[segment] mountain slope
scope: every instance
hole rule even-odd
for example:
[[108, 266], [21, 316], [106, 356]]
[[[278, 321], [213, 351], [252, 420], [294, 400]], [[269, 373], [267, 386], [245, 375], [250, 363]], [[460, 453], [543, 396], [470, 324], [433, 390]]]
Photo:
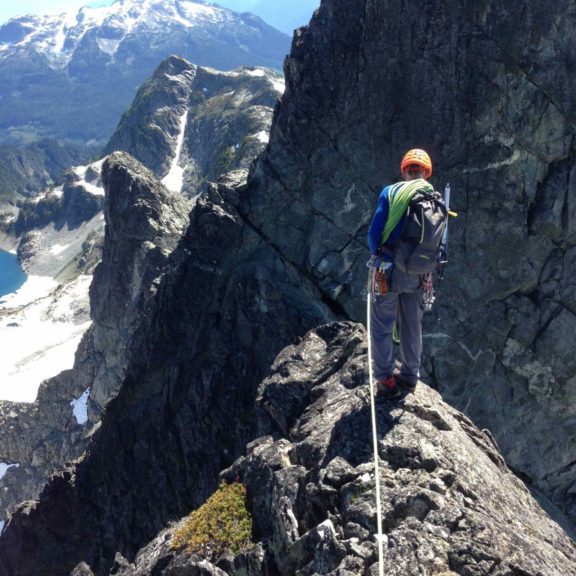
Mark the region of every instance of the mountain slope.
[[24, 196], [30, 195], [41, 190], [57, 180], [61, 176], [63, 171], [71, 166], [84, 163], [92, 156], [96, 154], [96, 149], [70, 145], [63, 145], [54, 141], [45, 140], [22, 148], [7, 146], [0, 146], [0, 205], [11, 203]]
[[160, 61], [172, 54], [177, 54], [197, 64], [227, 70], [243, 65], [258, 65], [280, 68], [289, 46], [289, 38], [250, 14], [238, 14], [201, 1], [181, 0], [118, 0], [111, 7], [85, 8], [59, 16], [17, 18], [0, 27], [0, 96], [4, 105], [0, 114], [0, 141], [20, 142], [48, 135], [60, 139], [101, 142], [109, 138], [121, 114], [128, 106], [141, 82], [149, 77]]
[[[182, 170], [180, 188], [191, 197], [200, 192], [200, 186], [233, 169], [247, 169], [267, 142], [274, 107], [284, 91], [284, 79], [272, 70], [252, 67], [226, 72], [195, 66], [182, 59], [171, 57], [158, 67], [151, 79], [144, 83], [138, 92], [132, 105], [123, 115], [104, 152], [126, 151], [152, 170], [159, 179], [165, 180], [177, 164]], [[176, 152], [174, 144], [181, 137], [178, 159], [173, 157]]]

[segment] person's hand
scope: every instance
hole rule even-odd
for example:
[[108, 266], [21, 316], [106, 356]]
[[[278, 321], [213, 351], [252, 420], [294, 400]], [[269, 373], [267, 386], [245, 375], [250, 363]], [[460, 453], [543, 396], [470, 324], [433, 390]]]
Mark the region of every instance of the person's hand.
[[373, 254], [372, 254], [369, 260], [366, 265], [369, 268], [378, 268], [380, 261], [380, 260], [377, 255]]

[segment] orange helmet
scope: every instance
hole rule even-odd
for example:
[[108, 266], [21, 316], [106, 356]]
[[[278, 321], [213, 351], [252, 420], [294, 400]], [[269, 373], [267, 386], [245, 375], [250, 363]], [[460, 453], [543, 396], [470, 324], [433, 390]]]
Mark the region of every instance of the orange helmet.
[[432, 164], [431, 160], [429, 156], [424, 150], [418, 149], [412, 149], [406, 153], [401, 163], [401, 171], [403, 172], [406, 167], [410, 165], [418, 165], [422, 167], [427, 171], [426, 178], [430, 177], [432, 174]]

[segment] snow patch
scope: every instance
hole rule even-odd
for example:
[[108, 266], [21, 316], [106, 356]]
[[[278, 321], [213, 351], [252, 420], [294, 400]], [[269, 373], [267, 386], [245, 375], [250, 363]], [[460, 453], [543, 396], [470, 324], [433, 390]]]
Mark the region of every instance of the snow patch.
[[17, 463], [16, 464], [12, 464], [0, 463], [0, 479], [2, 479], [10, 468], [14, 467], [17, 468], [21, 465]]
[[83, 425], [88, 421], [87, 406], [88, 399], [90, 392], [90, 388], [87, 388], [81, 396], [77, 399], [72, 400], [70, 404], [73, 410], [73, 414], [76, 418], [78, 424]]
[[269, 134], [266, 130], [262, 130], [254, 135], [254, 137], [262, 143], [266, 143], [265, 144], [269, 142]]
[[62, 245], [56, 244], [51, 247], [50, 252], [55, 255], [59, 254], [65, 251], [70, 245]]
[[87, 192], [95, 196], [104, 196], [105, 192], [103, 187], [100, 183], [100, 179], [97, 180], [99, 184], [95, 184], [86, 180], [86, 175], [88, 170], [91, 169], [100, 175], [103, 160], [102, 160], [87, 166], [76, 166], [73, 170], [80, 180], [78, 184], [82, 186]]
[[270, 81], [275, 91], [282, 95], [285, 91], [285, 82], [284, 80], [276, 79], [270, 79]]
[[5, 309], [11, 309], [27, 305], [35, 301], [47, 296], [58, 286], [58, 282], [50, 277], [32, 275], [27, 277], [26, 281], [17, 291], [0, 298], [0, 310]]
[[163, 178], [162, 182], [169, 190], [180, 193], [182, 189], [184, 172], [184, 168], [179, 165], [180, 158], [182, 150], [188, 117], [188, 111], [187, 109], [180, 119], [180, 131], [177, 140], [175, 154], [171, 167], [167, 175]]
[[266, 76], [266, 74], [265, 70], [261, 69], [250, 70], [246, 69], [245, 72], [249, 75], [255, 77], [261, 77]]
[[66, 26], [64, 22], [57, 30], [54, 42], [54, 51], [57, 53], [61, 53], [63, 52], [66, 39]]
[[120, 44], [124, 38], [116, 39], [112, 39], [98, 38], [96, 41], [98, 46], [101, 51], [111, 56], [113, 56], [117, 51]]
[[95, 196], [104, 196], [105, 194], [104, 188], [100, 186], [95, 185], [86, 181], [83, 181], [79, 183], [84, 187], [86, 191]]
[[199, 4], [190, 0], [184, 0], [180, 2], [180, 8], [190, 24], [203, 21], [216, 22], [221, 22], [227, 19], [227, 12], [218, 7]]

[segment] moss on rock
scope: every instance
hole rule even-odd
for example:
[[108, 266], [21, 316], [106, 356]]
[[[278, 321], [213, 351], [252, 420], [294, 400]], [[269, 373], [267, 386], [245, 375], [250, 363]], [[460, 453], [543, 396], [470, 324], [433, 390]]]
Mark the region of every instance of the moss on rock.
[[239, 483], [227, 484], [223, 482], [215, 493], [199, 508], [191, 513], [176, 532], [170, 547], [174, 549], [181, 549], [185, 548], [189, 551], [209, 560], [217, 559], [226, 549], [235, 554], [251, 548], [252, 518], [246, 507], [246, 487]]

